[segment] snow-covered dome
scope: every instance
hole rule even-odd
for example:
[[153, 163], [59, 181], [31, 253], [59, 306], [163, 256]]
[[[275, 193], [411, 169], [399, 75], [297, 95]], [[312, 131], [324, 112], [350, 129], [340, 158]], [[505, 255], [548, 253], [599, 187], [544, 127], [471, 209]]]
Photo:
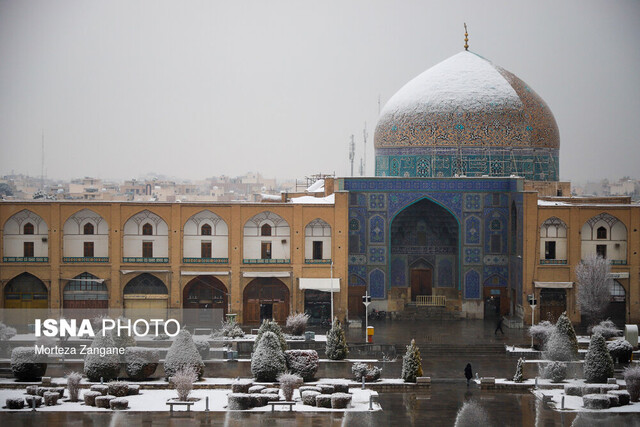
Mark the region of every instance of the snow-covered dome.
[[409, 82], [390, 98], [382, 111], [375, 132], [376, 176], [407, 176], [430, 177], [462, 175], [473, 176], [507, 176], [513, 174], [536, 180], [558, 180], [559, 131], [556, 122], [548, 106], [528, 85], [513, 74], [472, 52], [463, 51], [427, 70]]

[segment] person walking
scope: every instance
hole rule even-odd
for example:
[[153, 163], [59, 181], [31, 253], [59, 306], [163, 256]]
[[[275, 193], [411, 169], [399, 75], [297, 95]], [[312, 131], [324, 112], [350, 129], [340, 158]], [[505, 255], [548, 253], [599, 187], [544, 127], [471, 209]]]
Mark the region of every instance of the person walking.
[[468, 363], [465, 368], [464, 371], [465, 376], [467, 381], [467, 386], [471, 385], [470, 384], [470, 381], [473, 376], [472, 372], [472, 368], [470, 363]]
[[498, 329], [502, 334], [503, 336], [504, 334], [504, 332], [502, 328], [503, 320], [502, 316], [499, 316], [496, 328], [494, 332], [494, 335], [498, 335], [497, 334]]

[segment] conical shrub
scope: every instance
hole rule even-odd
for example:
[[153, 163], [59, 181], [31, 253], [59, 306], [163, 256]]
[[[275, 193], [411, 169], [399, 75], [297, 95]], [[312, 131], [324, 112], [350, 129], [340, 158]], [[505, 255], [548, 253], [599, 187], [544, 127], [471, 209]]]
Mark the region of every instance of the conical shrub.
[[273, 333], [277, 336], [279, 344], [283, 352], [287, 350], [287, 346], [283, 331], [276, 321], [272, 320], [267, 320], [265, 319], [259, 328], [258, 333], [254, 342], [253, 351], [255, 352], [259, 343], [260, 339], [262, 338], [264, 333], [268, 331]]
[[423, 376], [423, 372], [421, 364], [421, 357], [419, 349], [416, 345], [413, 338], [411, 342], [407, 347], [406, 353], [403, 358], [402, 375], [402, 379], [406, 382], [416, 382], [416, 378]]
[[606, 342], [600, 334], [597, 333], [592, 335], [584, 363], [584, 369], [585, 381], [591, 383], [607, 383], [607, 379], [613, 377], [614, 371], [613, 361], [606, 345]]
[[[100, 381], [102, 377], [104, 382], [117, 378], [120, 370], [120, 356], [117, 354], [107, 354], [101, 355], [99, 351], [92, 351], [85, 354], [84, 367], [84, 373], [90, 381]], [[111, 332], [106, 330], [103, 337], [103, 331], [99, 331], [91, 344], [91, 348], [96, 349], [104, 348], [109, 349], [113, 349], [115, 345]]]
[[175, 374], [183, 368], [192, 367], [198, 376], [198, 380], [202, 377], [204, 370], [204, 364], [190, 333], [183, 328], [178, 334], [167, 352], [164, 365], [165, 375], [167, 379]]
[[333, 360], [342, 360], [346, 358], [349, 352], [344, 331], [341, 326], [339, 320], [335, 317], [332, 327], [327, 335], [326, 352], [327, 358]]
[[274, 382], [280, 374], [286, 372], [286, 360], [278, 339], [277, 334], [266, 330], [262, 336], [255, 351], [252, 356], [251, 363], [251, 372], [257, 381], [266, 382]]
[[559, 317], [556, 323], [556, 330], [560, 333], [564, 334], [567, 338], [569, 342], [573, 357], [573, 359], [577, 359], [578, 355], [578, 343], [575, 331], [571, 322], [564, 311]]
[[513, 382], [519, 383], [523, 382], [524, 378], [523, 377], [523, 370], [524, 358], [519, 358], [517, 364], [516, 368], [516, 372], [513, 378]]

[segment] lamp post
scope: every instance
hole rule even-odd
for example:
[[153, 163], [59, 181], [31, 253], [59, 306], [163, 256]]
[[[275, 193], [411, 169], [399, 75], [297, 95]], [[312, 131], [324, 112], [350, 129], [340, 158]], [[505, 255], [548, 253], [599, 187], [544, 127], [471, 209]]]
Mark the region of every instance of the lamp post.
[[331, 293], [330, 291], [331, 297], [331, 319], [330, 323], [333, 327], [334, 313], [334, 307], [333, 284], [333, 260], [331, 260], [331, 280], [330, 278], [331, 284]]
[[365, 306], [365, 342], [367, 342], [368, 320], [368, 307], [371, 302], [370, 301], [370, 296], [368, 295], [368, 291], [366, 291], [366, 293], [364, 297], [363, 298], [363, 303]]
[[[535, 325], [534, 324], [534, 314], [537, 301], [536, 302], [535, 297], [533, 294], [529, 294], [527, 298], [531, 308], [531, 319], [532, 317], [531, 326]], [[534, 346], [533, 335], [531, 337], [531, 349]]]

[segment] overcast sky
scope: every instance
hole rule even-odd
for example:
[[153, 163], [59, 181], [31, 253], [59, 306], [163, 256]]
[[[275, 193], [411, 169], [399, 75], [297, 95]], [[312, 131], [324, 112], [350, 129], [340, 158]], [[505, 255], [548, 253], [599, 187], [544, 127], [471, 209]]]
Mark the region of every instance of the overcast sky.
[[351, 133], [356, 135], [358, 163], [363, 151], [362, 129], [367, 122], [367, 174], [374, 174], [373, 136], [379, 108], [412, 77], [464, 49], [464, 21], [469, 25], [470, 49], [519, 76], [547, 101], [557, 120], [561, 137], [561, 178], [578, 181], [629, 175], [640, 179], [638, 125], [640, 118], [640, 0], [425, 1], [300, 1], [12, 1], [0, 0], [0, 174], [15, 172], [40, 176], [41, 134], [45, 134], [45, 166], [47, 177], [64, 179], [86, 176], [120, 179], [138, 177], [150, 172], [188, 179], [198, 179], [223, 174], [235, 176], [253, 170], [270, 177], [298, 177], [318, 173], [349, 174], [348, 145]]

